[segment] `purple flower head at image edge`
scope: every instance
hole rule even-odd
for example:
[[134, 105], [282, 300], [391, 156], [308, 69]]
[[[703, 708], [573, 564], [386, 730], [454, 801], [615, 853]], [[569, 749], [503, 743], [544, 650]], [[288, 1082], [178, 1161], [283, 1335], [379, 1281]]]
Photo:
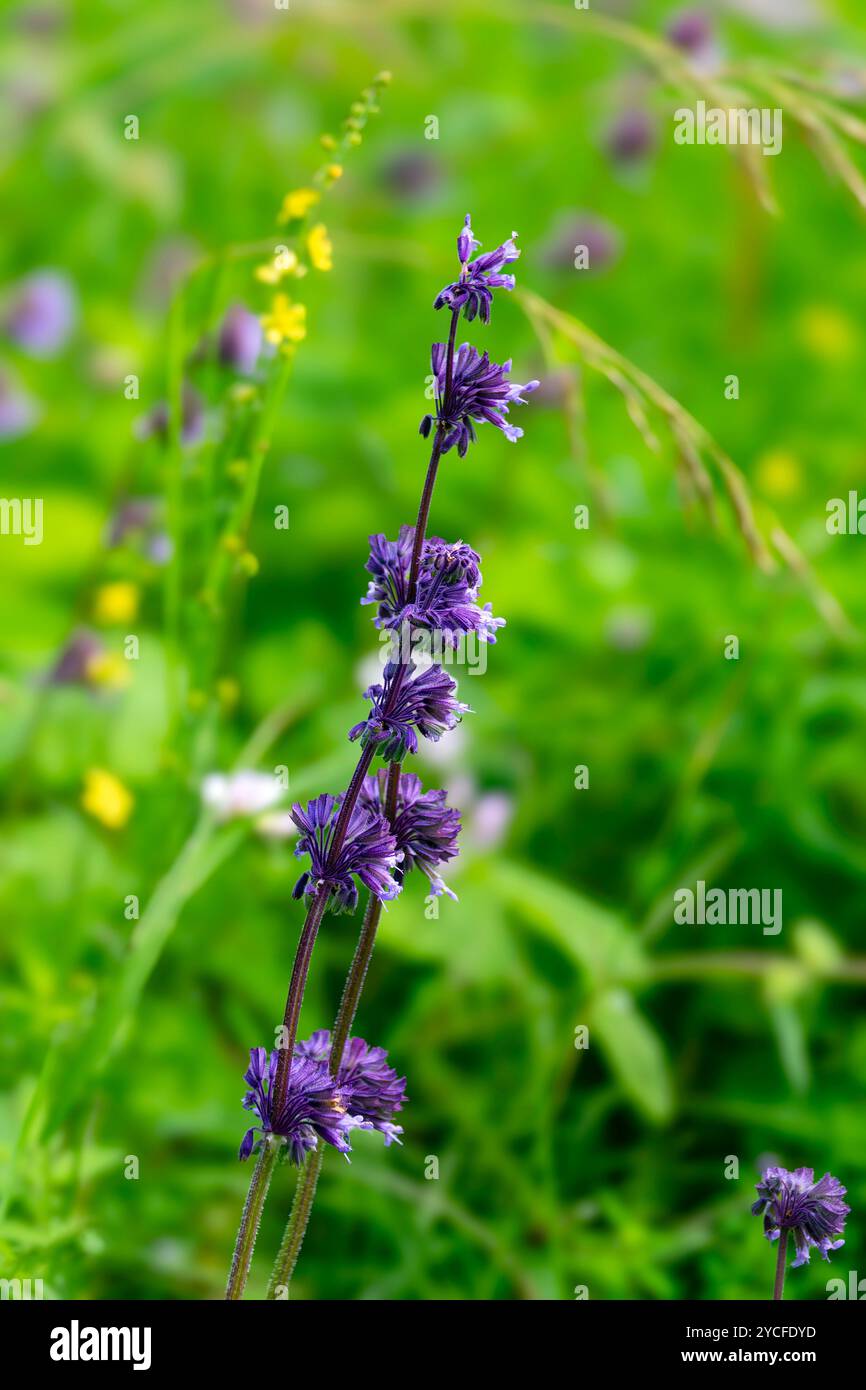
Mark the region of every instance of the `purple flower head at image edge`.
[[827, 1172], [816, 1184], [812, 1168], [801, 1168], [791, 1171], [778, 1167], [769, 1167], [762, 1172], [761, 1180], [756, 1186], [759, 1196], [752, 1206], [752, 1214], [764, 1216], [764, 1233], [769, 1241], [778, 1240], [782, 1231], [793, 1232], [797, 1252], [792, 1267], [796, 1268], [809, 1263], [811, 1248], [817, 1248], [824, 1259], [829, 1261], [829, 1252], [845, 1244], [841, 1237], [850, 1208], [842, 1201], [847, 1189]]
[[[393, 1123], [392, 1117], [407, 1103], [405, 1078], [398, 1077], [396, 1070], [387, 1064], [387, 1053], [383, 1048], [370, 1046], [361, 1038], [349, 1037], [335, 1080], [347, 1111], [362, 1121], [365, 1128], [371, 1128], [383, 1134], [386, 1147], [397, 1141], [404, 1128]], [[326, 1066], [330, 1058], [331, 1036], [329, 1030], [317, 1030], [307, 1041], [296, 1043], [295, 1055]]]
[[243, 1107], [256, 1113], [260, 1123], [247, 1130], [240, 1145], [239, 1159], [246, 1160], [259, 1142], [256, 1136], [277, 1135], [286, 1140], [287, 1156], [299, 1166], [320, 1139], [347, 1155], [352, 1149], [347, 1136], [352, 1129], [373, 1127], [358, 1116], [348, 1115], [337, 1085], [324, 1066], [308, 1058], [298, 1059], [292, 1067], [284, 1105], [276, 1116], [272, 1110], [271, 1097], [279, 1054], [276, 1048], [268, 1055], [264, 1047], [250, 1049], [250, 1064], [243, 1077], [249, 1088], [243, 1099]]
[[414, 602], [408, 603], [410, 562], [414, 535], [413, 526], [404, 526], [393, 543], [381, 534], [370, 536], [371, 553], [365, 567], [372, 576], [366, 596], [361, 599], [362, 604], [377, 604], [375, 623], [378, 628], [398, 629], [406, 621], [412, 626], [441, 634], [446, 644], [456, 648], [461, 633], [476, 632], [482, 641], [496, 643], [496, 629], [505, 625], [505, 619], [493, 617], [490, 603], [480, 607], [476, 599], [482, 580], [479, 555], [463, 542], [448, 543], [437, 536], [424, 541]]
[[[446, 894], [457, 902], [457, 896], [445, 883], [437, 871], [439, 865], [455, 858], [459, 852], [457, 842], [461, 827], [461, 816], [459, 811], [446, 805], [447, 794], [443, 789], [423, 791], [420, 778], [413, 774], [403, 773], [400, 778], [397, 801], [397, 810], [393, 825], [398, 850], [402, 855], [398, 873], [401, 879], [416, 866], [429, 880], [433, 897]], [[381, 810], [385, 803], [387, 772], [383, 769], [365, 779], [359, 800], [361, 805]]]
[[70, 336], [76, 318], [76, 296], [69, 281], [60, 271], [42, 270], [33, 273], [14, 287], [4, 319], [5, 332], [22, 351], [36, 358], [48, 358], [61, 351]]
[[331, 863], [331, 844], [342, 798], [324, 794], [308, 802], [306, 808], [296, 803], [292, 808], [292, 819], [301, 833], [295, 851], [296, 857], [310, 856], [311, 866], [298, 880], [293, 890], [293, 898], [314, 897], [320, 886], [330, 885], [328, 907], [331, 912], [354, 912], [358, 902], [357, 876], [368, 890], [382, 901], [390, 901], [400, 893], [400, 885], [391, 874], [399, 860], [395, 839], [383, 815], [355, 805], [349, 819], [345, 837], [336, 858]]
[[416, 675], [411, 664], [407, 667], [390, 662], [384, 668], [382, 684], [370, 685], [363, 695], [372, 702], [371, 712], [367, 719], [354, 726], [349, 735], [351, 742], [361, 737], [362, 745], [374, 744], [378, 755], [390, 762], [401, 762], [406, 754], [418, 752], [418, 734], [435, 742], [446, 732], [454, 728], [470, 707], [455, 699], [456, 683], [441, 667], [433, 665]]
[[481, 354], [472, 346], [464, 341], [455, 355], [450, 396], [446, 403], [445, 398], [447, 379], [447, 352], [444, 344], [437, 343], [432, 346], [431, 360], [436, 392], [436, 416], [426, 415], [420, 424], [420, 433], [427, 438], [435, 421], [446, 427], [442, 451], [443, 455], [456, 445], [460, 457], [465, 456], [470, 443], [476, 440], [474, 422], [490, 422], [501, 430], [509, 441], [514, 442], [523, 435], [523, 430], [511, 424], [507, 419], [510, 405], [527, 403], [523, 394], [535, 391], [540, 384], [537, 379], [524, 384], [512, 383], [508, 379], [512, 364], [511, 359], [500, 365], [491, 361], [487, 353]]
[[485, 324], [490, 321], [493, 293], [495, 289], [514, 290], [515, 276], [500, 273], [504, 266], [514, 263], [521, 254], [515, 244], [516, 233], [494, 250], [471, 260], [472, 254], [482, 246], [472, 233], [470, 214], [467, 215], [457, 239], [458, 258], [461, 266], [460, 277], [440, 291], [434, 302], [434, 309], [447, 307], [453, 310], [462, 310], [467, 321], [472, 321], [478, 315]]

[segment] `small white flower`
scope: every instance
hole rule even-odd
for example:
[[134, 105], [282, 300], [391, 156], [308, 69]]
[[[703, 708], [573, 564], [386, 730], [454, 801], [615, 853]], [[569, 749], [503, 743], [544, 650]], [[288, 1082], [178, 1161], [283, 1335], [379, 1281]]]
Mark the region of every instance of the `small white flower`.
[[218, 821], [225, 822], [238, 818], [257, 815], [267, 810], [281, 800], [284, 790], [276, 778], [271, 774], [250, 770], [243, 770], [232, 774], [211, 773], [205, 778], [202, 785], [202, 799], [205, 806], [215, 812]]

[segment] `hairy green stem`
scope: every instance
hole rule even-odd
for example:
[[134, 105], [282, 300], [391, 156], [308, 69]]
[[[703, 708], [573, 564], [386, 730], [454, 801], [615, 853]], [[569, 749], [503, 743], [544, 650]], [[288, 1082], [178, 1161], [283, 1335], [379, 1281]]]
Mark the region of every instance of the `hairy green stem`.
[[268, 1135], [263, 1140], [259, 1155], [254, 1169], [237, 1236], [225, 1297], [229, 1301], [238, 1301], [242, 1296], [247, 1278], [265, 1201], [279, 1153], [285, 1141], [276, 1136]]
[[266, 1297], [270, 1300], [288, 1299], [290, 1282], [303, 1242], [316, 1192], [324, 1156], [324, 1145], [319, 1144], [309, 1155], [299, 1173], [292, 1208], [269, 1283]]

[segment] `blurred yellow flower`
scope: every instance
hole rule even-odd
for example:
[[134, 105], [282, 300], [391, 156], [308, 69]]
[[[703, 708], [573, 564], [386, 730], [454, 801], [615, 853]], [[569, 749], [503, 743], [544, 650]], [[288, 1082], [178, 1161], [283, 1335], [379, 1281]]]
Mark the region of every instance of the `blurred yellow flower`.
[[86, 674], [88, 682], [94, 686], [100, 686], [110, 689], [119, 689], [129, 685], [131, 678], [129, 663], [116, 652], [102, 651], [90, 658], [87, 663]]
[[815, 356], [829, 362], [837, 363], [850, 359], [857, 348], [857, 335], [855, 325], [849, 316], [834, 306], [817, 304], [806, 307], [801, 313], [798, 322], [799, 337], [804, 346]]
[[277, 220], [281, 223], [304, 217], [312, 206], [319, 201], [320, 194], [316, 190], [307, 188], [292, 191], [285, 195]]
[[260, 317], [266, 340], [277, 347], [285, 342], [297, 343], [303, 340], [306, 335], [306, 306], [302, 304], [293, 304], [287, 295], [281, 293], [274, 296], [270, 312]]
[[337, 143], [334, 137], [328, 133], [323, 133], [320, 137], [320, 142], [325, 149], [330, 151], [335, 149]]
[[322, 271], [330, 271], [333, 267], [333, 247], [324, 224], [320, 223], [311, 228], [307, 238], [307, 246], [311, 261], [315, 269]]
[[797, 494], [801, 487], [801, 470], [797, 458], [789, 451], [783, 448], [770, 449], [759, 457], [756, 467], [756, 476], [759, 487], [767, 496], [778, 499], [787, 498]]
[[136, 585], [126, 581], [116, 581], [102, 585], [96, 592], [94, 597], [93, 612], [95, 621], [104, 625], [124, 624], [134, 619], [138, 611], [139, 591]]
[[132, 795], [114, 775], [102, 769], [96, 768], [86, 771], [84, 783], [84, 789], [81, 799], [81, 804], [84, 810], [108, 829], [120, 829], [127, 823], [134, 806], [134, 799]]
[[329, 178], [335, 181], [341, 177], [343, 173], [343, 167], [339, 164], [333, 163], [326, 166], [326, 172]]
[[298, 268], [298, 258], [295, 252], [287, 247], [283, 247], [277, 252], [272, 260], [256, 268], [254, 272], [255, 278], [261, 282], [270, 285], [277, 285], [285, 276], [295, 274]]

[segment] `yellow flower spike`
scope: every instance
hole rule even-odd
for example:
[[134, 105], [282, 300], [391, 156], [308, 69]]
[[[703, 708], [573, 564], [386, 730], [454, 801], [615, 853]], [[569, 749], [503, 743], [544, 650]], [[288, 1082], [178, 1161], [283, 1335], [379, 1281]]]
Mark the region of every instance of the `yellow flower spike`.
[[103, 769], [95, 768], [86, 771], [81, 802], [82, 808], [92, 817], [108, 829], [121, 829], [126, 825], [134, 806], [134, 797], [113, 774]]
[[278, 217], [278, 222], [283, 223], [306, 216], [308, 210], [319, 201], [320, 194], [316, 190], [309, 188], [294, 190], [285, 195]]
[[297, 273], [299, 264], [297, 254], [288, 247], [282, 247], [275, 255], [271, 261], [257, 267], [254, 272], [255, 278], [261, 282], [270, 285], [277, 285], [284, 277]]
[[276, 294], [274, 298], [269, 312], [260, 318], [267, 341], [278, 347], [286, 342], [295, 343], [302, 341], [306, 335], [306, 306], [293, 303], [286, 294]]
[[93, 606], [93, 615], [96, 622], [105, 625], [123, 624], [133, 620], [138, 611], [139, 591], [135, 584], [125, 581], [114, 581], [103, 585], [95, 592]]
[[338, 180], [343, 174], [343, 168], [341, 164], [333, 163], [326, 166], [326, 173], [329, 178], [334, 181]]
[[320, 271], [330, 271], [333, 267], [333, 247], [324, 224], [320, 223], [312, 227], [307, 238], [307, 246], [310, 258], [314, 268]]

